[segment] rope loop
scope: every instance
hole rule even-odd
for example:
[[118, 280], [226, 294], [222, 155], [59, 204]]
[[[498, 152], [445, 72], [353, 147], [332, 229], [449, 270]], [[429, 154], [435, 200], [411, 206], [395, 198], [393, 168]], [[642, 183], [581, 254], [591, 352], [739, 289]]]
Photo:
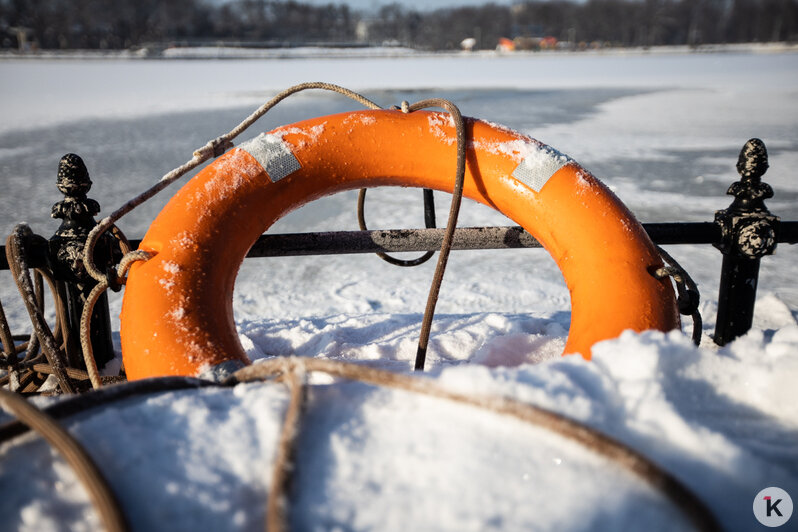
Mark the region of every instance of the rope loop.
[[120, 277], [116, 272], [117, 272], [116, 268], [110, 267], [106, 276], [105, 284], [107, 285], [107, 288], [116, 293], [120, 292], [122, 288], [125, 284], [125, 279]]
[[126, 276], [127, 272], [134, 262], [141, 261], [146, 261], [154, 257], [156, 253], [140, 249], [138, 250], [130, 251], [123, 257], [118, 266], [116, 272], [117, 278], [121, 280], [122, 284], [126, 284]]
[[144, 250], [135, 250], [125, 254], [115, 271], [110, 273], [108, 278], [101, 281], [94, 287], [88, 296], [84, 305], [80, 323], [80, 339], [84, 361], [92, 387], [96, 389], [103, 387], [103, 382], [98, 370], [91, 342], [91, 317], [97, 301], [102, 294], [109, 288], [113, 288], [109, 280], [113, 278], [112, 282], [120, 288], [126, 283], [126, 273], [135, 261], [147, 261], [155, 254]]
[[[25, 360], [30, 360], [29, 357], [35, 357], [40, 346], [44, 353], [46, 360], [52, 368], [60, 389], [65, 394], [75, 393], [75, 388], [67, 373], [67, 364], [66, 354], [61, 346], [60, 338], [53, 334], [44, 316], [43, 309], [43, 294], [41, 289], [37, 288], [38, 283], [31, 278], [28, 256], [28, 244], [32, 239], [37, 238], [27, 224], [18, 224], [6, 241], [6, 252], [10, 269], [24, 303], [33, 327], [33, 333], [29, 342]], [[58, 313], [63, 317], [67, 314], [62, 300], [56, 295], [55, 285], [51, 283]], [[62, 328], [64, 321], [60, 321], [56, 325], [58, 330]], [[37, 279], [42, 279], [37, 275]]]
[[[434, 256], [434, 251], [427, 251], [423, 254], [413, 259], [402, 259], [394, 257], [382, 251], [377, 251], [375, 254], [384, 261], [396, 266], [403, 267], [414, 267], [423, 264]], [[435, 228], [436, 226], [433, 191], [429, 189], [423, 189], [423, 197], [425, 216], [425, 226], [428, 228]], [[365, 199], [368, 188], [363, 188], [359, 190], [357, 202], [357, 214], [359, 229], [363, 231], [369, 230], [365, 218]]]
[[677, 303], [680, 314], [692, 316], [693, 324], [692, 340], [696, 346], [700, 346], [702, 331], [702, 318], [699, 310], [700, 300], [700, 293], [696, 284], [690, 276], [673, 257], [666, 252], [661, 247], [657, 246], [657, 249], [666, 265], [657, 269], [653, 272], [653, 276], [658, 279], [672, 278], [676, 285], [677, 291]]
[[147, 261], [157, 254], [144, 250], [129, 251], [125, 254], [116, 268], [109, 268], [109, 272], [102, 282], [107, 283], [109, 288], [115, 292], [119, 292], [126, 283], [126, 273], [135, 261]]
[[698, 310], [700, 299], [700, 294], [695, 290], [690, 289], [687, 285], [686, 278], [686, 272], [680, 268], [672, 266], [665, 266], [655, 271], [655, 278], [662, 279], [670, 276], [677, 285], [678, 294], [677, 303], [681, 315], [690, 315]]

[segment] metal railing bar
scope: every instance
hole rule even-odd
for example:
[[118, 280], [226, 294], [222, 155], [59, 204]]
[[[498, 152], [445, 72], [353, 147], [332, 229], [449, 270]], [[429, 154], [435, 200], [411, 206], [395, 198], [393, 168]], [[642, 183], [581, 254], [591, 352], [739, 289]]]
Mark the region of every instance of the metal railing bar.
[[[260, 236], [247, 255], [248, 258], [342, 254], [357, 254], [381, 252], [412, 252], [436, 250], [440, 247], [445, 229], [412, 229], [265, 234]], [[519, 226], [500, 226], [496, 227], [463, 227], [456, 230], [452, 250], [539, 248], [541, 244]], [[720, 227], [713, 222], [670, 222], [666, 223], [644, 223], [644, 228], [655, 244], [662, 245], [695, 244], [714, 244], [720, 240]], [[778, 223], [777, 238], [778, 243], [798, 244], [798, 221], [787, 221]], [[44, 266], [46, 253], [42, 252], [32, 256], [32, 267]], [[0, 246], [0, 270], [8, 270], [4, 246]], [[141, 240], [130, 240], [134, 250]]]

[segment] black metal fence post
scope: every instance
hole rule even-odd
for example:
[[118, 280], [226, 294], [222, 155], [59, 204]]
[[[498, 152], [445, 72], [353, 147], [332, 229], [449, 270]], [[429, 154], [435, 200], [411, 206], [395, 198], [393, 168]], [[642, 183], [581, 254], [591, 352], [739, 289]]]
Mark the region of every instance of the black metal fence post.
[[[94, 217], [101, 210], [98, 202], [86, 196], [92, 185], [86, 166], [80, 157], [74, 154], [67, 154], [60, 160], [58, 172], [57, 185], [66, 198], [53, 205], [51, 217], [63, 219], [62, 223], [49, 242], [50, 261], [59, 290], [66, 299], [71, 337], [67, 342], [67, 353], [71, 366], [85, 367], [81, 353], [78, 335], [83, 308], [88, 295], [97, 283], [86, 271], [83, 265], [83, 250], [88, 234], [96, 224]], [[114, 357], [107, 295], [103, 294], [97, 301], [91, 321], [91, 340], [97, 365], [101, 367]], [[114, 264], [114, 239], [108, 235], [98, 241], [95, 251], [95, 261], [99, 268], [104, 269]]]
[[723, 254], [723, 258], [718, 300], [718, 308], [714, 340], [718, 345], [723, 345], [744, 334], [751, 328], [757, 288], [760, 258], [774, 252], [777, 242], [776, 233], [779, 217], [770, 214], [763, 201], [773, 196], [773, 189], [760, 179], [769, 167], [766, 147], [760, 139], [755, 138], [748, 141], [741, 150], [737, 165], [741, 180], [732, 184], [726, 193], [736, 198], [727, 209], [716, 212], [715, 221], [721, 229], [721, 241], [715, 245]]

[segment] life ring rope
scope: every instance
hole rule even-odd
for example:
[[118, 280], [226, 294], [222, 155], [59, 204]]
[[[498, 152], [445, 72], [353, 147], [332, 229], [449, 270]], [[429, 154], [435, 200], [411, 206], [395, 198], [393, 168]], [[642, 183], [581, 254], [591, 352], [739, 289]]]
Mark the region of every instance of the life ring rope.
[[466, 167], [466, 133], [463, 118], [458, 107], [446, 99], [429, 99], [411, 105], [405, 109], [404, 104], [401, 111], [405, 114], [431, 107], [442, 107], [449, 113], [454, 123], [456, 140], [456, 165], [454, 187], [445, 232], [432, 282], [429, 290], [417, 346], [414, 369], [421, 372], [424, 368], [431, 328], [443, 278], [447, 264], [462, 201]]
[[[434, 255], [434, 251], [426, 251], [421, 255], [414, 259], [399, 259], [381, 251], [377, 251], [376, 255], [390, 264], [401, 267], [414, 267], [425, 263]], [[436, 228], [436, 223], [433, 191], [430, 189], [423, 189], [423, 198], [425, 225], [426, 228]], [[367, 189], [361, 188], [358, 194], [356, 212], [358, 220], [358, 225], [361, 231], [368, 231], [367, 224], [365, 218], [365, 201]]]

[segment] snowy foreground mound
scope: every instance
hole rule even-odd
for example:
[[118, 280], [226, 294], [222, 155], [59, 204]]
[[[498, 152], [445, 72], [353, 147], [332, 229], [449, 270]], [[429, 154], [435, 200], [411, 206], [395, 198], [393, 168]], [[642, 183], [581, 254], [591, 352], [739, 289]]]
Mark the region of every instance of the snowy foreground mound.
[[[308, 405], [302, 420], [290, 512], [293, 530], [685, 530], [691, 527], [676, 507], [634, 475], [580, 445], [514, 419], [451, 402], [313, 374]], [[575, 356], [553, 357], [525, 364], [509, 355], [523, 345], [520, 333], [495, 338], [474, 356], [483, 362], [439, 364], [425, 375], [449, 389], [474, 395], [501, 395], [563, 413], [630, 445], [676, 476], [710, 507], [724, 528], [749, 531], [758, 527], [751, 510], [754, 497], [763, 487], [778, 486], [798, 496], [798, 325], [786, 325], [775, 331], [754, 330], [725, 349], [695, 348], [681, 332], [631, 334], [596, 345], [591, 363]], [[105, 472], [135, 530], [262, 530], [272, 460], [288, 396], [281, 384], [259, 383], [168, 392], [123, 401], [66, 419], [63, 424], [82, 441]], [[28, 434], [0, 447], [1, 513], [9, 530], [96, 530], [100, 525], [84, 491], [64, 462], [38, 438]], [[346, 350], [328, 332], [342, 329], [334, 318], [305, 324], [306, 339], [315, 346], [336, 344], [338, 353]], [[269, 349], [267, 322], [250, 324], [250, 352]], [[352, 346], [358, 335], [342, 334], [350, 343], [347, 358], [371, 359], [369, 345]], [[460, 323], [461, 335], [480, 327]], [[562, 337], [538, 337], [561, 346]], [[376, 361], [387, 368], [399, 362]], [[482, 315], [485, 322], [500, 315]]]

